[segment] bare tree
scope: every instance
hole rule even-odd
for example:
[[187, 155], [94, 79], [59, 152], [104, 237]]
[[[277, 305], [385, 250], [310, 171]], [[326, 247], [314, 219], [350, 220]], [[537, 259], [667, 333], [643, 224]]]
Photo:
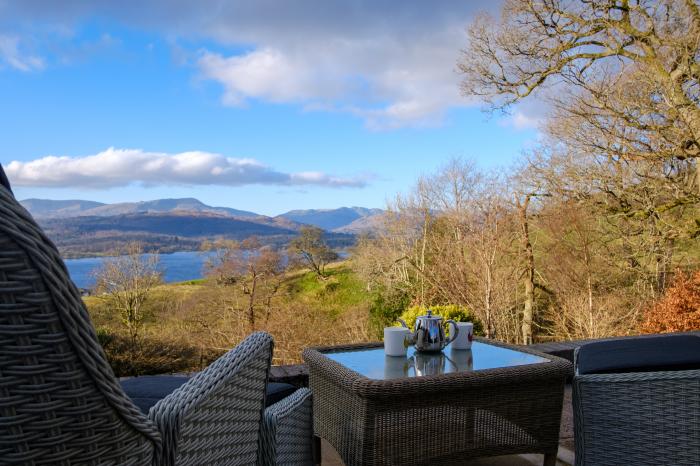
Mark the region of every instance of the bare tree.
[[557, 338], [576, 339], [625, 334], [635, 330], [640, 312], [653, 297], [653, 291], [645, 285], [645, 278], [638, 264], [631, 266], [627, 261], [627, 245], [618, 238], [618, 233], [611, 230], [606, 220], [588, 204], [555, 198], [542, 209], [537, 219], [537, 227], [540, 231], [541, 243], [540, 249], [547, 252], [541, 254], [538, 278], [548, 292], [545, 315], [546, 325], [542, 332]]
[[700, 8], [695, 0], [621, 0], [599, 1], [545, 0], [506, 0], [500, 23], [485, 15], [478, 18], [469, 29], [469, 43], [458, 65], [463, 75], [462, 90], [465, 95], [480, 96], [488, 101], [492, 109], [502, 109], [548, 87], [558, 91], [548, 95], [559, 112], [574, 117], [597, 137], [579, 140], [590, 148], [627, 160], [674, 160], [696, 171], [690, 186], [700, 194], [700, 165], [696, 162], [700, 152], [700, 65], [698, 61], [700, 45]]
[[666, 284], [666, 276], [673, 267], [674, 256], [681, 245], [692, 240], [699, 230], [696, 221], [699, 205], [684, 202], [683, 188], [676, 182], [672, 167], [660, 161], [628, 161], [603, 156], [589, 157], [578, 157], [566, 148], [558, 148], [556, 142], [546, 142], [541, 151], [530, 156], [528, 169], [531, 176], [543, 184], [547, 190], [558, 198], [578, 203], [579, 207], [595, 214], [603, 224], [597, 231], [609, 241], [621, 243], [625, 247], [618, 251], [619, 259], [636, 271], [640, 279], [646, 281], [656, 294], [662, 292]]
[[234, 285], [241, 274], [241, 265], [238, 260], [241, 253], [241, 244], [237, 241], [220, 238], [215, 240], [207, 240], [202, 243], [201, 247], [201, 251], [209, 256], [204, 263], [204, 273], [207, 277], [214, 278], [219, 285]]
[[317, 275], [320, 279], [325, 279], [325, 268], [327, 264], [338, 258], [338, 256], [327, 244], [324, 239], [324, 231], [318, 227], [308, 226], [300, 228], [300, 234], [290, 242], [289, 249], [291, 253], [299, 256]]
[[105, 259], [95, 275], [96, 279], [95, 289], [98, 296], [105, 301], [108, 307], [119, 312], [122, 323], [128, 332], [132, 357], [138, 348], [138, 342], [145, 315], [145, 306], [154, 287], [161, 283], [161, 273], [158, 267], [158, 254], [144, 255], [142, 246], [138, 243], [129, 243], [117, 256]]
[[434, 175], [421, 177], [412, 193], [399, 197], [390, 205], [386, 220], [386, 227], [374, 240], [366, 239], [359, 247], [355, 257], [361, 264], [374, 263], [373, 270], [377, 277], [384, 277], [388, 286], [401, 287], [412, 295], [412, 303], [427, 305], [447, 303], [465, 306], [473, 310], [484, 323], [487, 336], [515, 341], [520, 333], [513, 290], [516, 286], [517, 263], [514, 259], [513, 245], [517, 234], [514, 212], [504, 194], [508, 191], [503, 178], [482, 173], [469, 161], [456, 159], [448, 163]]
[[261, 309], [264, 313], [264, 323], [268, 322], [272, 309], [272, 299], [280, 288], [285, 267], [283, 257], [275, 250], [268, 246], [262, 246], [254, 236], [241, 242], [232, 240], [219, 240], [205, 243], [204, 247], [213, 254], [207, 264], [207, 275], [214, 278], [219, 285], [232, 286], [237, 286], [245, 298], [240, 309], [247, 317], [251, 330], [256, 330], [256, 315]]

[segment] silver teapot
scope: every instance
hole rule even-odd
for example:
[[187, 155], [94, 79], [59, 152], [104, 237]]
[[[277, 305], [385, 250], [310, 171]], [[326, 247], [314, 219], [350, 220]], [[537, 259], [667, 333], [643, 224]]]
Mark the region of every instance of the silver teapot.
[[[440, 352], [457, 337], [459, 330], [454, 320], [450, 319], [445, 322], [447, 324], [452, 324], [452, 334], [450, 339], [447, 338], [445, 332], [443, 324], [443, 318], [439, 316], [433, 316], [432, 311], [428, 308], [427, 315], [416, 317], [415, 330], [410, 339], [410, 343], [415, 345], [416, 350], [422, 352]], [[398, 319], [404, 328], [408, 328], [407, 324], [402, 319]]]

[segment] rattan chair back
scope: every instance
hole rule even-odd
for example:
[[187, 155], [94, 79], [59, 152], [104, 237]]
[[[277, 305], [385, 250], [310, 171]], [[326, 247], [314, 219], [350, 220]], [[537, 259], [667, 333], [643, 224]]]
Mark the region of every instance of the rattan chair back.
[[146, 418], [123, 392], [106, 359], [78, 290], [70, 279], [65, 266], [56, 248], [25, 209], [18, 203], [6, 187], [0, 186], [0, 464], [55, 465], [149, 465], [161, 443], [160, 435], [152, 422]]

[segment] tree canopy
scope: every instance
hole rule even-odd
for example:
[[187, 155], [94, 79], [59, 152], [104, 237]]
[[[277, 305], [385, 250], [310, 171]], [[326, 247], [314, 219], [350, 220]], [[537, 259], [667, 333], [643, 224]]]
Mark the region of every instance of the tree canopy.
[[547, 99], [553, 110], [553, 120], [566, 122], [550, 129], [573, 150], [598, 153], [625, 160], [660, 160], [670, 165], [680, 175], [691, 171], [686, 183], [687, 193], [694, 195], [685, 202], [697, 202], [700, 191], [700, 169], [696, 160], [700, 154], [700, 8], [695, 0], [506, 0], [500, 21], [485, 15], [478, 18], [469, 28], [469, 42], [458, 65], [463, 77], [462, 93], [485, 99], [490, 109], [504, 109], [534, 94]]

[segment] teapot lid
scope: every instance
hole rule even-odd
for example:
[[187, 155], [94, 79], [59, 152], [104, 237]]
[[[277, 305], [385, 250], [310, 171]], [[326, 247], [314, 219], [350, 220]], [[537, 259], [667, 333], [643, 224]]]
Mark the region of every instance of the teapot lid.
[[427, 310], [427, 314], [423, 316], [420, 316], [416, 319], [423, 319], [440, 320], [444, 319], [442, 317], [437, 315], [433, 316], [432, 314], [432, 310], [428, 308]]

